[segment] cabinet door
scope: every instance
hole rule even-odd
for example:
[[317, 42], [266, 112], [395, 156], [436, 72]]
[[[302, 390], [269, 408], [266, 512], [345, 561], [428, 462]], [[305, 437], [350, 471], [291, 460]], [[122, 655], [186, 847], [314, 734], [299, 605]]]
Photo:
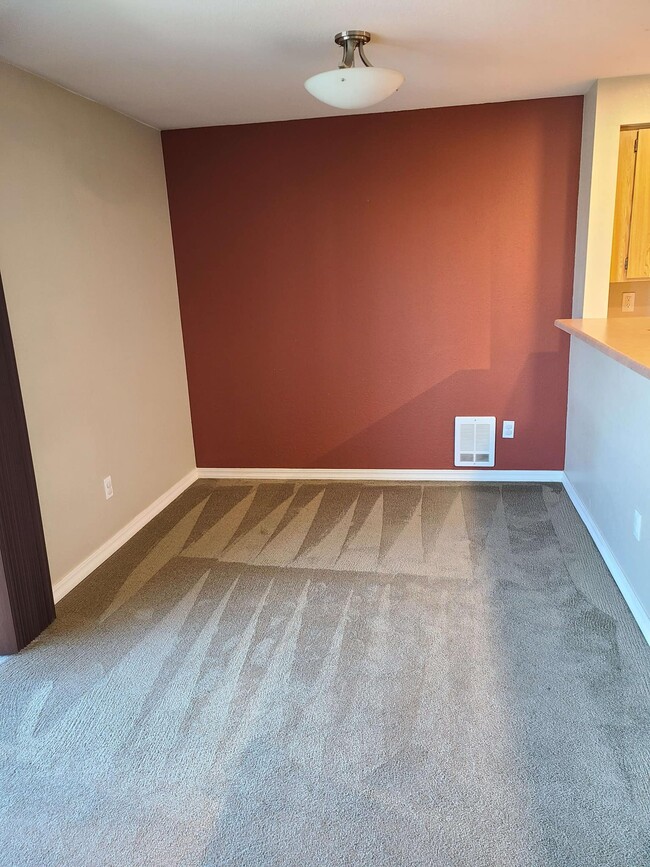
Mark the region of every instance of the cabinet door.
[[638, 130], [638, 138], [634, 186], [630, 226], [630, 233], [628, 253], [627, 274], [628, 279], [650, 279], [650, 128]]
[[616, 194], [615, 215], [610, 276], [610, 281], [614, 283], [623, 282], [627, 279], [626, 266], [630, 235], [630, 225], [635, 175], [636, 153], [635, 148], [638, 130], [622, 130], [620, 135]]

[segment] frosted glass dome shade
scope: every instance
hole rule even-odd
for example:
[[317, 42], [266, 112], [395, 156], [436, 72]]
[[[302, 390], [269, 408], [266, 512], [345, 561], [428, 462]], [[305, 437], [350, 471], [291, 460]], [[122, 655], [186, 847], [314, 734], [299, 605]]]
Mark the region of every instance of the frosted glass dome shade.
[[398, 71], [384, 68], [363, 66], [332, 70], [314, 75], [305, 81], [305, 87], [310, 94], [322, 102], [337, 108], [348, 109], [357, 109], [367, 107], [386, 99], [400, 87], [405, 77]]

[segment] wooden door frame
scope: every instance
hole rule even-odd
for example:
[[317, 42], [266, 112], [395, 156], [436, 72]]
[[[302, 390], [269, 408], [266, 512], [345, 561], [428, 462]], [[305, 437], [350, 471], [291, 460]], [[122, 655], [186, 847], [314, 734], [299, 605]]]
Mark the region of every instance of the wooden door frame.
[[55, 619], [54, 602], [31, 452], [10, 326], [2, 282], [0, 277], [0, 654], [16, 653], [30, 642]]

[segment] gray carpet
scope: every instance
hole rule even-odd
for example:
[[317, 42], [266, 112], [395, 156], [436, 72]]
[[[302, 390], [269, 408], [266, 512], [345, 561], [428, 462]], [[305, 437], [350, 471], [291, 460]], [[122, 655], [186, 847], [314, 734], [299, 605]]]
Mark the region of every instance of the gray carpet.
[[355, 484], [198, 482], [63, 601], [55, 624], [26, 651], [0, 665], [0, 862], [4, 865], [228, 865], [234, 867], [344, 865], [433, 865], [439, 867], [536, 867], [546, 865], [645, 867], [650, 864], [650, 653], [596, 550], [560, 485]]

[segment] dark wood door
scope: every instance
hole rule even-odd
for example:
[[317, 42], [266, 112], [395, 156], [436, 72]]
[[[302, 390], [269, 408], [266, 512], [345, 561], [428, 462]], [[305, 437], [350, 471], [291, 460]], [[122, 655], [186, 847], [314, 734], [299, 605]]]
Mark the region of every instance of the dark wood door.
[[0, 278], [0, 655], [17, 652], [35, 638], [55, 617], [54, 603], [30, 447], [10, 327], [2, 283]]

